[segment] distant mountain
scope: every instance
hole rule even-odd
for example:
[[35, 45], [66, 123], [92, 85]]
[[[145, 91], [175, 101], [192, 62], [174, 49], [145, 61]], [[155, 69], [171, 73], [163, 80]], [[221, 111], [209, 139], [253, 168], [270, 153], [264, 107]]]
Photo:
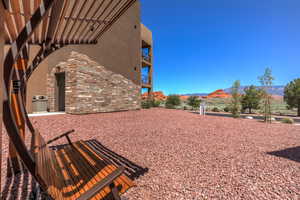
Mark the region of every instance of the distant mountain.
[[[272, 86], [272, 87], [268, 89], [268, 93], [272, 95], [274, 95], [283, 96], [284, 94], [284, 87], [286, 86]], [[241, 86], [240, 89], [240, 93], [244, 93], [244, 89], [247, 87], [250, 87], [248, 86]], [[231, 91], [231, 88], [228, 88], [223, 90], [228, 93], [232, 92]], [[262, 88], [262, 86], [257, 86], [257, 88]]]
[[209, 94], [206, 98], [223, 98], [221, 99], [227, 98], [231, 98], [231, 97], [230, 93], [226, 93], [224, 90], [220, 89], [218, 90], [217, 90]]
[[[280, 85], [278, 86], [272, 86], [269, 90], [268, 88], [268, 92], [272, 95], [283, 96], [284, 94], [284, 87], [286, 86], [282, 86]], [[183, 94], [181, 95], [188, 96], [206, 96], [210, 94], [208, 93], [189, 93], [187, 94]], [[240, 91], [240, 93], [244, 93], [244, 89], [250, 86], [241, 86]], [[226, 88], [228, 89], [224, 89], [224, 92], [229, 93], [231, 93], [231, 88]], [[257, 86], [257, 88], [262, 88], [261, 86]]]
[[183, 96], [206, 96], [210, 93], [190, 93], [188, 94], [183, 94]]

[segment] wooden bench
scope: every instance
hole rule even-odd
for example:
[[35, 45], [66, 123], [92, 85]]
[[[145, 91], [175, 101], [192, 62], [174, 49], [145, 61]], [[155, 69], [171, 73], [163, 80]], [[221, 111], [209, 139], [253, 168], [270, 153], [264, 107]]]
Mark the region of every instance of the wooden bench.
[[[72, 143], [69, 137], [69, 134], [75, 131], [70, 131], [48, 142], [45, 141], [37, 130], [34, 136], [34, 145], [32, 150], [34, 155], [34, 159], [36, 164], [36, 172], [43, 180], [46, 186], [41, 186], [44, 191], [53, 199], [62, 200], [69, 199], [71, 200], [76, 199], [80, 200], [87, 199], [95, 199], [99, 200], [104, 199], [114, 199], [119, 200], [121, 194], [134, 185], [134, 183], [127, 176], [123, 174], [124, 168], [115, 166], [107, 159], [99, 155], [90, 147], [82, 141]], [[49, 143], [61, 138], [65, 136], [70, 144], [66, 145], [62, 148], [55, 150], [48, 147]]]

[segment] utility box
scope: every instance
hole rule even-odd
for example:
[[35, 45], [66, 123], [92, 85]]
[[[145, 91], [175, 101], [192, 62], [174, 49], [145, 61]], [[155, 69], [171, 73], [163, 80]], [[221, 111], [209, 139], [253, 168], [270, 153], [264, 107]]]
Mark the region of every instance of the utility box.
[[48, 100], [47, 96], [41, 95], [35, 95], [34, 97], [33, 95], [32, 104], [32, 109], [33, 113], [36, 113], [47, 112], [47, 108]]

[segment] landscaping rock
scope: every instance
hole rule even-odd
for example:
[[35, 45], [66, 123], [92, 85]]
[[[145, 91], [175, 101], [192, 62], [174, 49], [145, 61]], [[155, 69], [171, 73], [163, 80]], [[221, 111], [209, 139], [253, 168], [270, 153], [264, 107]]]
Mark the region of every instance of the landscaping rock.
[[[299, 156], [300, 126], [292, 126], [284, 124], [269, 124], [258, 122], [254, 120], [238, 120], [226, 117], [210, 116], [203, 117], [186, 111], [163, 109], [157, 109], [112, 113], [84, 115], [63, 115], [39, 117], [34, 117], [35, 124], [46, 141], [70, 129], [75, 129], [75, 133], [70, 136], [73, 141], [95, 139], [113, 151], [143, 167], [149, 167], [149, 172], [134, 181], [137, 186], [125, 193], [122, 198], [130, 200], [200, 200], [204, 199], [225, 200], [261, 200], [298, 200], [300, 192], [300, 167]], [[7, 161], [8, 145], [7, 135], [3, 131], [2, 162]], [[9, 183], [17, 188], [22, 186], [5, 180], [6, 167], [3, 162], [2, 178], [2, 187]], [[6, 199], [23, 200], [20, 196], [21, 190], [9, 194]], [[30, 175], [24, 181], [30, 193], [32, 179]], [[57, 141], [54, 145], [67, 143], [65, 138]], [[26, 132], [27, 140], [30, 145], [30, 133]]]

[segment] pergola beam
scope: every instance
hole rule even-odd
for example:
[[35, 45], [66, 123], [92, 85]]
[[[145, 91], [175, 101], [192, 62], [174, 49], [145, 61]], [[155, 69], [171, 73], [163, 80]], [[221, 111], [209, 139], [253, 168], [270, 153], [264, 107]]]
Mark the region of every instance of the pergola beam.
[[53, 6], [51, 12], [51, 17], [49, 23], [48, 29], [47, 30], [46, 43], [48, 42], [52, 42], [53, 41], [53, 37], [58, 26], [61, 13], [62, 9], [63, 11], [64, 0], [58, 0], [60, 1], [56, 1]]
[[[2, 122], [3, 114], [2, 116], [3, 110], [3, 89], [3, 84], [2, 86], [3, 81], [2, 76], [3, 78], [3, 63], [4, 45], [4, 24], [4, 7], [1, 1], [0, 4], [0, 123], [0, 131], [1, 135], [0, 140], [0, 148], [1, 152], [3, 152], [2, 149]], [[1, 173], [2, 169], [0, 172], [0, 189], [1, 187]], [[0, 155], [0, 163], [3, 161], [2, 160], [2, 153]], [[0, 165], [0, 169], [1, 168], [1, 164]]]
[[[66, 45], [96, 44], [98, 38], [112, 26], [136, 0], [86, 0], [82, 1], [60, 0], [12, 0], [15, 5], [7, 5], [8, 10], [4, 13], [6, 29], [1, 29], [6, 31], [5, 43], [10, 45], [10, 48], [6, 55], [4, 64], [0, 67], [5, 66], [3, 75], [4, 79], [4, 86], [3, 90], [4, 95], [3, 110], [5, 114], [3, 119], [9, 136], [16, 148], [16, 150], [31, 174], [35, 175], [35, 162], [27, 151], [23, 139], [21, 135], [22, 131], [20, 127], [26, 123], [32, 133], [36, 132], [27, 115], [25, 104], [25, 99], [26, 83], [34, 71], [45, 58], [55, 51]], [[27, 45], [40, 45], [41, 49], [35, 57], [30, 65], [26, 70], [27, 65], [21, 69], [17, 68], [24, 65], [14, 67], [17, 61], [27, 53]], [[43, 188], [44, 185], [39, 176], [34, 176]], [[17, 86], [12, 93], [12, 82]], [[35, 12], [31, 13], [31, 5], [33, 5]], [[20, 115], [24, 120], [20, 121]]]
[[[100, 14], [97, 19], [98, 20], [102, 19], [101, 18], [111, 5], [112, 5], [113, 1], [114, 0], [110, 0], [108, 4], [106, 5], [104, 9]], [[87, 31], [81, 38], [81, 40], [87, 41], [89, 39], [87, 39], [91, 32], [92, 31]], [[99, 27], [100, 26], [99, 23], [95, 29], [95, 27], [96, 23], [93, 23], [92, 26], [94, 29], [95, 32]], [[121, 0], [118, 0], [117, 4], [119, 4]]]
[[[45, 45], [45, 42], [53, 44], [57, 43], [65, 45], [72, 44], [95, 44], [102, 34], [108, 30], [124, 13], [136, 0], [86, 0], [82, 1], [66, 0], [58, 0], [49, 13], [43, 19], [41, 24], [37, 26], [33, 33], [28, 40], [28, 44], [35, 45]], [[40, 0], [6, 0], [12, 4], [8, 5], [9, 9], [5, 14], [6, 32], [6, 37], [5, 44], [11, 44], [15, 40], [18, 34], [25, 25], [28, 20], [33, 17], [32, 9], [36, 10], [42, 1]]]
[[99, 32], [93, 40], [94, 41], [98, 41], [103, 34], [105, 32], [111, 28], [112, 24], [114, 24], [129, 8], [137, 1], [133, 0], [130, 0], [132, 1], [128, 1], [122, 8], [121, 10], [120, 8], [120, 12], [116, 13], [112, 18], [113, 19], [109, 20], [107, 26], [105, 26], [105, 28]]
[[[19, 128], [17, 124], [17, 120], [18, 114], [13, 111], [13, 108], [11, 103], [12, 101], [10, 94], [13, 75], [16, 72], [16, 78], [20, 78], [19, 71], [14, 68], [16, 61], [20, 56], [24, 47], [25, 47], [27, 42], [40, 23], [47, 14], [52, 5], [55, 0], [43, 0], [35, 12], [30, 20], [23, 29], [16, 39], [12, 44], [5, 58], [3, 67], [5, 66], [3, 74], [4, 83], [4, 87], [3, 91], [4, 95], [3, 108], [3, 121], [5, 125], [8, 134], [14, 146], [20, 157], [22, 157], [23, 161], [27, 168], [34, 177], [40, 184], [44, 188], [45, 184], [41, 178], [35, 172], [35, 163], [32, 157], [27, 150], [27, 148], [20, 134]], [[22, 108], [20, 110], [21, 112], [25, 110], [23, 101], [19, 94], [14, 97], [19, 97], [15, 100], [21, 104], [17, 104]], [[21, 113], [24, 115], [27, 113]], [[22, 84], [22, 81], [19, 82]]]
[[[74, 33], [76, 36], [76, 32], [73, 32], [74, 27], [76, 26], [77, 20], [72, 20], [73, 22], [73, 24], [68, 32], [66, 36], [68, 42], [70, 42], [71, 38], [70, 40], [70, 35]], [[80, 16], [82, 15], [82, 13], [87, 5], [88, 5], [87, 1], [83, 1], [83, 3], [79, 9], [79, 11], [77, 15]], [[92, 2], [94, 3], [97, 1]], [[88, 14], [88, 12], [85, 13]]]

